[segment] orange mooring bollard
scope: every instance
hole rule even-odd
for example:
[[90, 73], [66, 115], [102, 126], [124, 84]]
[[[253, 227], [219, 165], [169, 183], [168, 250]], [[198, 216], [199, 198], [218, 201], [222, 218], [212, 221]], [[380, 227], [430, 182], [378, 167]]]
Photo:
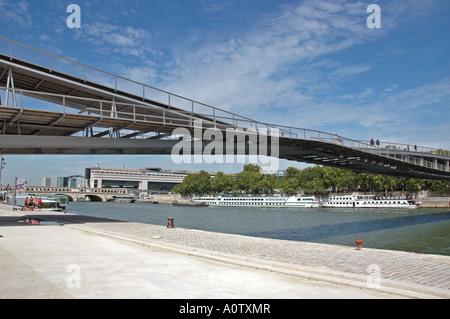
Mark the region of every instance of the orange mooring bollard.
[[175, 218], [172, 217], [168, 218], [168, 223], [167, 228], [175, 228], [174, 225], [174, 219]]
[[362, 250], [362, 244], [365, 242], [361, 239], [357, 239], [358, 240], [355, 240], [356, 245], [357, 243], [357, 250]]

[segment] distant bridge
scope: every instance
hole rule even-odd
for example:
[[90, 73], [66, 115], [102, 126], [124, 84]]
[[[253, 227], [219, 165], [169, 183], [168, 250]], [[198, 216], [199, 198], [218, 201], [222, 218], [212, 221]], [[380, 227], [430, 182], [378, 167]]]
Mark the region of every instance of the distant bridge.
[[[35, 196], [58, 195], [65, 195], [69, 197], [70, 201], [78, 202], [79, 201], [98, 201], [103, 202], [115, 200], [118, 196], [119, 197], [130, 195], [134, 195], [134, 192], [130, 193], [127, 189], [115, 188], [80, 188], [60, 187], [28, 186], [24, 188], [24, 193]], [[9, 191], [13, 193], [13, 187], [10, 186]], [[8, 191], [4, 186], [1, 190]]]
[[[325, 132], [264, 123], [133, 81], [0, 37], [0, 88], [4, 93], [0, 109], [0, 154], [170, 154], [177, 141], [169, 138], [175, 129], [180, 128], [193, 135], [199, 129], [197, 124], [201, 121], [201, 133], [208, 129], [215, 129], [224, 133], [230, 129], [245, 129], [247, 137], [245, 149], [238, 149], [236, 141], [233, 154], [248, 154], [252, 146], [250, 135], [257, 135], [257, 153], [290, 160], [330, 166], [363, 172], [411, 178], [450, 180], [450, 152], [415, 145], [382, 143], [378, 146], [370, 145], [367, 141], [358, 141]], [[260, 140], [267, 140], [268, 144], [276, 143], [279, 147], [277, 154], [263, 152]], [[53, 104], [45, 110], [33, 106], [28, 97]], [[202, 137], [201, 150], [212, 141]], [[199, 147], [192, 141], [192, 154]], [[224, 151], [229, 144], [223, 141]]]

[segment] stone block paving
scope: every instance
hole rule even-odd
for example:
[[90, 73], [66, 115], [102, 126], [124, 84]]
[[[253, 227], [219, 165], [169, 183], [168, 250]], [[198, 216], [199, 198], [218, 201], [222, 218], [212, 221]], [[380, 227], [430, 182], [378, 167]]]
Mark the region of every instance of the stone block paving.
[[172, 229], [162, 226], [128, 222], [89, 223], [71, 224], [71, 227], [132, 240], [145, 244], [163, 247], [169, 245], [187, 253], [195, 253], [194, 250], [215, 253], [215, 257], [221, 254], [226, 257], [264, 264], [265, 263], [287, 269], [296, 269], [318, 274], [358, 278], [366, 280], [371, 273], [371, 269], [378, 269], [382, 282], [397, 286], [409, 286], [420, 291], [419, 286], [433, 288], [441, 295], [450, 297], [450, 257], [444, 256], [417, 254], [405, 252], [369, 249], [356, 250], [356, 243], [355, 248], [342, 246], [270, 239], [218, 233], [178, 228]]

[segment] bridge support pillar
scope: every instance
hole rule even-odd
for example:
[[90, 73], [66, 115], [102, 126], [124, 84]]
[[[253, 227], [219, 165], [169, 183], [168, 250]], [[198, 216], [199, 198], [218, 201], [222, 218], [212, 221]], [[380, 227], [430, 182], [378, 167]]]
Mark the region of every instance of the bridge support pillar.
[[16, 107], [17, 107], [17, 103], [15, 91], [14, 80], [12, 71], [11, 66], [8, 71], [8, 75], [7, 80], [5, 98], [5, 106], [8, 106], [9, 94], [10, 90], [11, 90], [13, 101], [13, 106]]
[[450, 161], [447, 161], [446, 164], [446, 171], [449, 172], [450, 172]]
[[142, 190], [148, 190], [148, 181], [140, 181], [139, 184], [139, 189]]
[[94, 185], [91, 185], [91, 188], [97, 188], [101, 189], [102, 187], [103, 180], [101, 179], [98, 179], [94, 180]]

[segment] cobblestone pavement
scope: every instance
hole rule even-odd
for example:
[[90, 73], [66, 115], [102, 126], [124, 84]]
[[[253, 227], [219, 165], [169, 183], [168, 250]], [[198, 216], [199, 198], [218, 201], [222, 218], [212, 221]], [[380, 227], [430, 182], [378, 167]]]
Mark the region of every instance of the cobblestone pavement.
[[162, 226], [95, 218], [86, 216], [57, 214], [53, 214], [39, 216], [47, 221], [57, 221], [65, 226], [106, 236], [110, 236], [146, 245], [172, 250], [183, 253], [207, 257], [269, 270], [297, 274], [318, 279], [325, 279], [346, 284], [372, 285], [373, 288], [397, 289], [420, 294], [422, 293], [450, 299], [450, 257], [373, 249], [363, 249], [359, 251], [351, 247], [250, 237], [231, 234], [225, 234], [178, 228], [172, 229]]

